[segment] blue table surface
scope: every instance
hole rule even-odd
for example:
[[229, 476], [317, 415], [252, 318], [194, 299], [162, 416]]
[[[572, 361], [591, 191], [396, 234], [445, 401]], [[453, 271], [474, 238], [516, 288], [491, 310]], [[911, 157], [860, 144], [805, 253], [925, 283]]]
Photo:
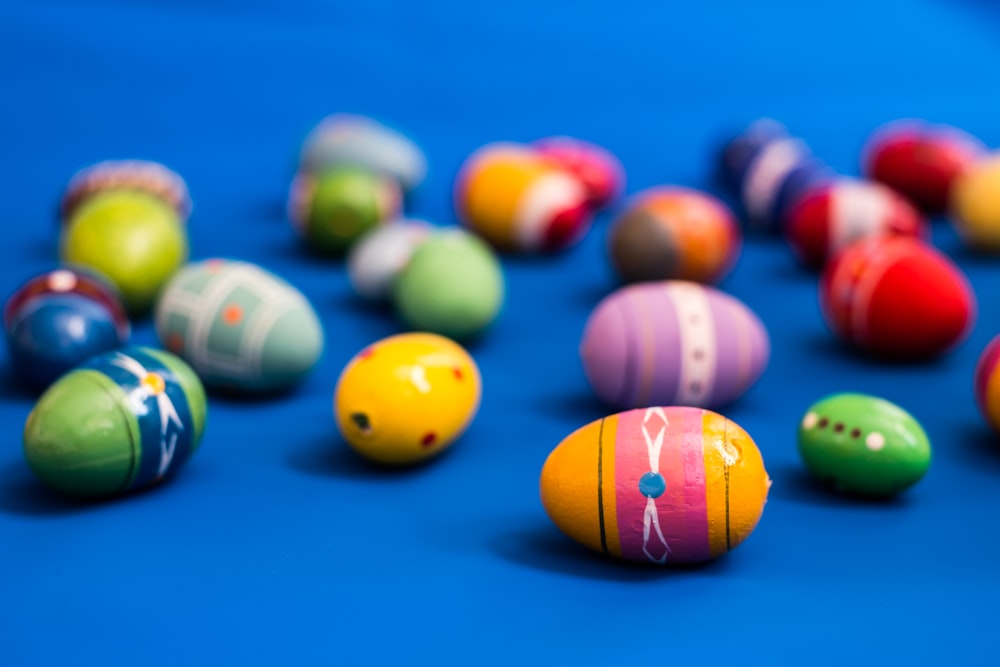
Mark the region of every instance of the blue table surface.
[[[213, 397], [203, 447], [174, 481], [149, 492], [95, 505], [64, 501], [39, 487], [22, 459], [21, 430], [33, 400], [10, 381], [6, 349], [0, 360], [0, 665], [135, 664], [720, 664], [984, 664], [994, 649], [1000, 576], [1000, 446], [976, 413], [972, 372], [981, 349], [1000, 329], [1000, 261], [965, 252], [944, 220], [935, 224], [934, 241], [965, 270], [979, 297], [978, 320], [968, 339], [950, 354], [929, 364], [885, 365], [859, 359], [831, 338], [818, 309], [815, 276], [799, 268], [780, 239], [749, 237], [737, 267], [720, 286], [751, 305], [769, 328], [774, 355], [762, 379], [743, 399], [722, 411], [756, 438], [774, 484], [758, 530], [734, 552], [704, 567], [681, 571], [628, 566], [592, 554], [558, 532], [539, 503], [538, 476], [547, 453], [574, 429], [609, 412], [591, 396], [576, 352], [589, 310], [616, 285], [605, 255], [606, 213], [580, 245], [555, 257], [503, 259], [508, 291], [505, 309], [489, 335], [471, 346], [485, 382], [482, 408], [468, 432], [444, 457], [417, 469], [389, 473], [363, 464], [338, 437], [332, 415], [332, 391], [343, 364], [367, 343], [401, 329], [391, 313], [357, 303], [341, 265], [305, 255], [284, 214], [284, 199], [302, 138], [328, 112], [368, 113], [409, 133], [428, 154], [430, 175], [409, 204], [410, 214], [452, 225], [451, 182], [463, 158], [483, 143], [567, 133], [605, 145], [624, 161], [630, 193], [664, 182], [708, 188], [714, 150], [723, 137], [761, 115], [777, 117], [840, 173], [855, 174], [862, 141], [878, 124], [905, 116], [953, 123], [1000, 147], [1000, 14], [984, 0], [793, 1], [605, 2], [509, 0], [497, 3], [283, 0], [38, 1], [0, 4], [0, 191], [3, 195], [0, 295], [56, 263], [55, 202], [74, 170], [107, 157], [162, 160], [186, 178], [196, 204], [189, 228], [193, 259], [224, 255], [257, 262], [288, 278], [310, 298], [324, 323], [328, 345], [321, 364], [296, 393], [270, 401]], [[809, 403], [841, 389], [876, 393], [905, 407], [924, 424], [935, 450], [924, 481], [893, 502], [867, 503], [833, 497], [811, 484], [796, 454], [795, 428]], [[136, 323], [135, 342], [156, 344], [149, 320]]]

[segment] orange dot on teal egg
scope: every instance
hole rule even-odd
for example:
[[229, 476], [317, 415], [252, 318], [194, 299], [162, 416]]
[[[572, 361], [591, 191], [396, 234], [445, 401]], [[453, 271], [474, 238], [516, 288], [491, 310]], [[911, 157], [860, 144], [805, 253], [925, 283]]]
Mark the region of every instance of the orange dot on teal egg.
[[665, 480], [661, 474], [654, 472], [648, 472], [641, 477], [639, 481], [639, 489], [642, 495], [648, 498], [657, 498], [665, 492], [666, 488], [666, 484]]

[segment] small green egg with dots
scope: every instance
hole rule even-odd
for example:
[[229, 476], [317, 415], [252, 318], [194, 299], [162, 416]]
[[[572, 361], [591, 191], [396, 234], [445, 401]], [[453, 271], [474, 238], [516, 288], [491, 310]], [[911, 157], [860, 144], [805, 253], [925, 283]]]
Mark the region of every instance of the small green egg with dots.
[[924, 476], [930, 464], [931, 454], [930, 442], [924, 430], [914, 417], [895, 404], [874, 396], [856, 393], [840, 393], [826, 397], [812, 405], [801, 420], [798, 431], [798, 448], [807, 469], [821, 481], [838, 491], [850, 494], [878, 497], [892, 496], [912, 486]]

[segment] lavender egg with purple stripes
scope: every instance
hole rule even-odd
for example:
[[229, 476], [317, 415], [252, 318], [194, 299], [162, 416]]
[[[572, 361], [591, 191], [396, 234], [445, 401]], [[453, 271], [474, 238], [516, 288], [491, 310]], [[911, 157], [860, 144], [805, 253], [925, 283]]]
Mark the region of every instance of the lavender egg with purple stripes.
[[587, 321], [580, 346], [580, 353], [586, 376], [595, 394], [608, 405], [620, 409], [665, 405], [679, 405], [713, 408], [724, 406], [739, 398], [760, 378], [769, 360], [770, 346], [767, 330], [757, 315], [740, 300], [715, 288], [690, 282], [674, 280], [634, 284], [615, 291], [600, 302]]

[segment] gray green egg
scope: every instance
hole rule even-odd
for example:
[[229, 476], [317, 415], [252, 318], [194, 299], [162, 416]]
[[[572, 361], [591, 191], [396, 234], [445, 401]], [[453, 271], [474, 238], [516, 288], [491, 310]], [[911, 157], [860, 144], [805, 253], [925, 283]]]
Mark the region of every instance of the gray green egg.
[[169, 353], [144, 347], [129, 347], [96, 356], [58, 380], [41, 396], [29, 415], [24, 428], [23, 447], [25, 458], [34, 475], [49, 487], [66, 494], [85, 497], [112, 496], [156, 484], [174, 474], [198, 448], [204, 431], [207, 409], [204, 390], [197, 376], [186, 363]]
[[303, 380], [315, 367], [323, 353], [324, 335], [318, 316], [305, 296], [292, 285], [255, 264], [225, 259], [211, 259], [184, 266], [167, 284], [157, 304], [155, 315], [156, 331], [164, 347], [186, 360], [207, 386], [248, 393], [258, 393], [284, 390]]
[[812, 405], [801, 420], [798, 431], [798, 449], [808, 470], [826, 485], [844, 493], [868, 496], [892, 496], [914, 485], [926, 474], [931, 458], [931, 446], [925, 431], [914, 417], [895, 404], [874, 396], [855, 393], [841, 393], [826, 397]]

